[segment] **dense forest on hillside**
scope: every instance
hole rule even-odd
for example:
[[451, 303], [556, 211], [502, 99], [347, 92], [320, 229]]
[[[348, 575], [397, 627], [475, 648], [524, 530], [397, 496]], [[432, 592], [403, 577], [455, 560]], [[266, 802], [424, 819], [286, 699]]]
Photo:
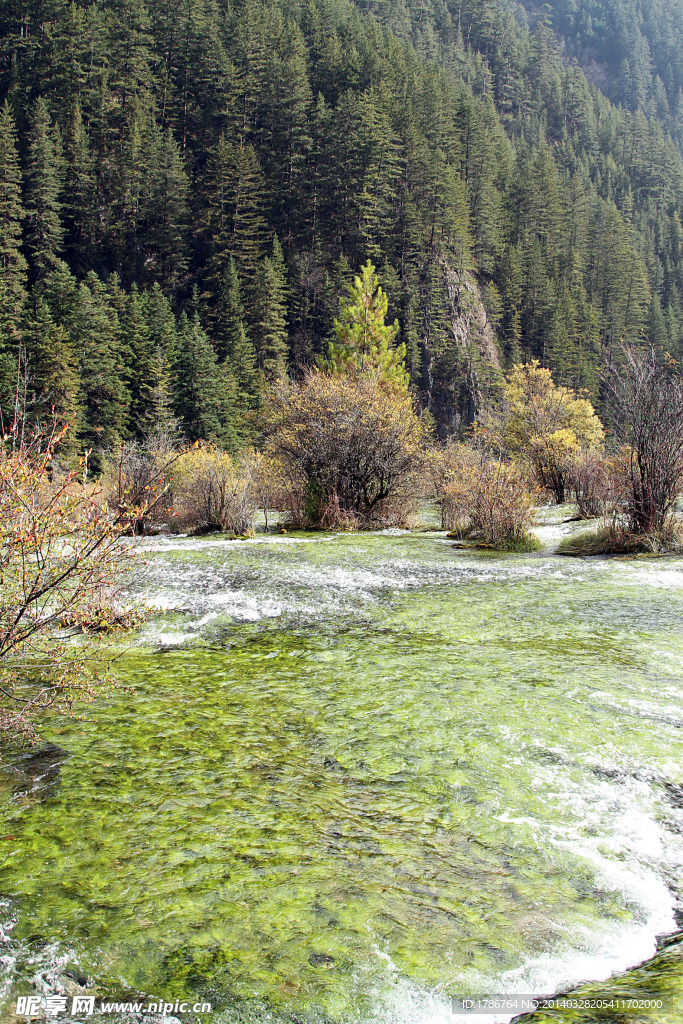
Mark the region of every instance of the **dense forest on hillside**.
[[[375, 263], [397, 319], [413, 386], [444, 434], [471, 420], [501, 370], [522, 357], [539, 358], [561, 383], [587, 388], [600, 404], [600, 368], [611, 361], [620, 341], [650, 342], [683, 357], [683, 167], [674, 134], [680, 126], [681, 45], [661, 2], [564, 0], [540, 12], [498, 0], [204, 0], [5, 0], [0, 13], [0, 404], [6, 425], [19, 407], [38, 419], [54, 410], [76, 422], [71, 445], [103, 449], [162, 425], [235, 448], [244, 440], [264, 383], [287, 370], [293, 373], [325, 354], [343, 285], [368, 257]], [[632, 6], [644, 43], [635, 46], [610, 25], [632, 25]]]
[[[661, 122], [670, 132], [683, 153], [683, 0], [554, 0], [548, 20], [559, 37], [564, 57], [576, 58], [589, 80], [617, 103], [633, 111], [640, 109]], [[547, 14], [548, 8], [525, 0], [522, 22], [528, 25]]]

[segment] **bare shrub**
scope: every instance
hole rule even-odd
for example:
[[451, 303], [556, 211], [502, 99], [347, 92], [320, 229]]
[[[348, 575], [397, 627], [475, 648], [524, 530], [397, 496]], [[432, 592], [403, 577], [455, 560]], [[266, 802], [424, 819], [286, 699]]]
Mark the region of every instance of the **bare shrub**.
[[93, 701], [113, 681], [104, 663], [107, 634], [134, 624], [140, 614], [125, 604], [124, 589], [134, 563], [132, 545], [120, 542], [129, 520], [141, 520], [157, 498], [154, 478], [141, 479], [139, 488], [129, 494], [129, 503], [117, 511], [104, 500], [101, 489], [85, 480], [85, 458], [77, 470], [55, 474], [55, 453], [67, 430], [54, 423], [50, 432], [37, 432], [12, 449], [11, 437], [0, 438], [0, 733], [36, 739], [41, 714], [49, 708], [68, 715], [76, 704]]
[[301, 382], [277, 381], [265, 401], [262, 421], [267, 452], [281, 465], [291, 502], [290, 519], [293, 525], [351, 529], [391, 525], [397, 521], [396, 501], [409, 497], [419, 459], [423, 429], [408, 391], [383, 378], [379, 371], [369, 368], [334, 374], [318, 370], [309, 372]]
[[600, 518], [611, 514], [620, 499], [622, 489], [619, 485], [619, 474], [613, 458], [606, 457], [601, 451], [584, 449], [573, 459], [568, 477], [571, 488], [574, 492], [579, 518], [584, 519]]
[[654, 348], [641, 354], [625, 348], [623, 368], [612, 370], [608, 383], [612, 407], [624, 438], [629, 446], [626, 473], [628, 487], [626, 508], [630, 529], [633, 533], [658, 537], [666, 535], [671, 529], [671, 522], [678, 497], [683, 487], [683, 382], [670, 367], [659, 362]]
[[[172, 514], [172, 497], [170, 491], [173, 465], [182, 453], [171, 436], [161, 433], [157, 433], [142, 441], [123, 442], [118, 450], [107, 453], [104, 458], [100, 483], [103, 494], [109, 504], [121, 516], [128, 519], [126, 532], [135, 535], [154, 532], [167, 523]], [[136, 516], [134, 512], [136, 502], [131, 506], [132, 497], [149, 492], [150, 481], [154, 481], [155, 493], [143, 516]]]
[[241, 537], [253, 534], [256, 505], [256, 495], [253, 483], [252, 465], [248, 455], [238, 460], [210, 443], [196, 446], [181, 456], [175, 466], [173, 482], [174, 509], [179, 527], [194, 532], [222, 531]]
[[250, 456], [251, 471], [254, 493], [257, 507], [263, 511], [266, 531], [272, 525], [281, 525], [285, 523], [291, 527], [304, 526], [305, 487], [292, 473], [282, 459], [272, 453], [253, 451]]

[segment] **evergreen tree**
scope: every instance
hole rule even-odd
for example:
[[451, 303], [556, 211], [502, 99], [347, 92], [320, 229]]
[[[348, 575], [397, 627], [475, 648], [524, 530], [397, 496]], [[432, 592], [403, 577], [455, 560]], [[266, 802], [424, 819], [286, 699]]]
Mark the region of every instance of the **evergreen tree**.
[[61, 205], [59, 199], [61, 188], [62, 164], [61, 144], [58, 129], [52, 125], [46, 101], [41, 97], [35, 103], [31, 111], [27, 176], [26, 210], [27, 216], [26, 240], [31, 257], [33, 272], [38, 279], [44, 277], [55, 264], [63, 242], [63, 230], [61, 222]]
[[254, 342], [260, 368], [268, 381], [286, 373], [288, 350], [287, 313], [285, 296], [286, 288], [280, 250], [278, 255], [279, 244], [276, 239], [274, 243], [273, 256], [264, 258], [259, 267], [254, 289]]
[[247, 331], [244, 306], [242, 301], [239, 277], [234, 260], [230, 258], [227, 268], [224, 274], [215, 319], [214, 337], [219, 362], [227, 364], [234, 378], [237, 399], [244, 408], [250, 408], [257, 404], [258, 394], [258, 383], [256, 367], [256, 353]]
[[73, 330], [73, 340], [80, 354], [80, 370], [81, 386], [80, 401], [83, 412], [81, 438], [84, 445], [93, 450], [92, 467], [96, 471], [100, 465], [101, 453], [115, 448], [128, 434], [130, 394], [126, 385], [127, 372], [121, 349], [121, 332], [117, 314], [108, 298], [102, 283], [92, 271], [78, 289], [78, 302], [75, 312]]
[[178, 345], [173, 370], [174, 382], [175, 412], [190, 440], [221, 440], [224, 433], [225, 419], [223, 376], [219, 369], [214, 351], [196, 313], [191, 321], [183, 312], [180, 320], [178, 332]]
[[95, 168], [90, 149], [88, 137], [82, 118], [80, 104], [76, 101], [65, 140], [65, 178], [63, 196], [64, 223], [66, 230], [66, 253], [71, 264], [77, 270], [87, 268], [94, 256], [97, 217]]
[[12, 415], [13, 395], [15, 388], [21, 314], [25, 297], [26, 263], [20, 247], [24, 212], [21, 201], [21, 173], [18, 160], [14, 123], [9, 105], [6, 100], [0, 111], [0, 411], [4, 426], [8, 428]]
[[162, 434], [172, 438], [178, 433], [178, 423], [173, 411], [173, 368], [178, 344], [176, 322], [168, 300], [157, 282], [150, 290], [142, 296], [142, 303], [152, 351], [152, 363], [149, 395], [152, 420], [149, 430], [153, 433]]
[[177, 347], [177, 324], [169, 300], [164, 294], [159, 284], [155, 283], [142, 297], [143, 306], [148, 329], [153, 347], [161, 351], [165, 360], [170, 364], [174, 361]]
[[141, 241], [145, 256], [142, 274], [157, 278], [168, 291], [177, 288], [187, 269], [188, 261], [186, 235], [189, 184], [178, 147], [170, 131], [162, 134], [154, 120], [149, 120], [141, 156], [145, 164], [139, 215], [143, 227]]
[[360, 275], [355, 277], [346, 298], [342, 300], [339, 317], [334, 322], [336, 342], [330, 342], [327, 366], [333, 373], [346, 372], [354, 368], [362, 370], [376, 370], [384, 380], [399, 388], [406, 388], [409, 382], [404, 363], [406, 352], [405, 345], [392, 346], [399, 329], [397, 320], [392, 326], [384, 324], [388, 309], [388, 299], [380, 285], [375, 272], [375, 268], [369, 260], [361, 269]]
[[230, 255], [234, 258], [241, 278], [249, 288], [253, 280], [260, 256], [265, 227], [263, 214], [265, 185], [258, 157], [253, 147], [242, 145], [235, 147], [222, 135], [212, 156], [209, 186], [207, 217], [211, 238], [212, 255], [209, 262], [209, 280], [213, 280], [215, 291], [222, 276], [223, 267]]
[[21, 188], [22, 178], [16, 146], [16, 134], [11, 110], [7, 100], [0, 109], [0, 276], [6, 299], [20, 308], [25, 294], [26, 272], [26, 262], [21, 252], [22, 222], [25, 216], [21, 200]]
[[31, 396], [29, 404], [29, 414], [39, 424], [49, 423], [54, 415], [60, 422], [69, 424], [70, 428], [60, 448], [61, 452], [72, 452], [77, 444], [79, 386], [78, 361], [65, 326], [55, 324], [48, 305], [42, 296], [36, 295], [27, 311], [24, 332], [24, 343], [29, 373]]
[[156, 379], [157, 361], [151, 338], [143, 303], [135, 283], [124, 300], [125, 304], [120, 319], [120, 329], [125, 342], [126, 351], [130, 352], [127, 385], [130, 395], [128, 432], [134, 435], [143, 436], [150, 431], [155, 419], [155, 398], [153, 394], [158, 383]]

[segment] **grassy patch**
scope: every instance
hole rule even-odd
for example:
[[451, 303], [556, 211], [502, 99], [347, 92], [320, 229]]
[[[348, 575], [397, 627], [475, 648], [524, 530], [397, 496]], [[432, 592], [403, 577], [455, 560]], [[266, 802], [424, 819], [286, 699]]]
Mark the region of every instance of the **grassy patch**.
[[608, 555], [664, 554], [681, 551], [680, 540], [671, 538], [661, 538], [644, 535], [638, 535], [610, 526], [604, 526], [596, 530], [588, 530], [577, 535], [563, 540], [557, 550], [558, 554], [577, 557]]
[[532, 534], [526, 534], [521, 537], [509, 538], [496, 542], [484, 542], [475, 538], [463, 539], [462, 534], [454, 532], [447, 534], [448, 538], [458, 540], [461, 544], [454, 545], [475, 550], [484, 550], [497, 552], [528, 553], [544, 550], [542, 542]]
[[506, 540], [490, 546], [492, 550], [519, 553], [530, 553], [543, 550], [544, 545], [534, 534], [527, 534], [522, 537]]

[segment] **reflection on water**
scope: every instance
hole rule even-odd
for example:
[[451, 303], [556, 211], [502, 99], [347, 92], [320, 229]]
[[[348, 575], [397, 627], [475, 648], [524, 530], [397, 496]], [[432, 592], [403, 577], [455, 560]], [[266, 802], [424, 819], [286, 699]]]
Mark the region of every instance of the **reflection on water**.
[[[655, 953], [655, 936], [673, 931], [683, 850], [681, 563], [675, 560], [571, 560], [548, 554], [497, 556], [454, 549], [441, 534], [261, 536], [249, 542], [180, 538], [147, 542], [149, 600], [159, 611], [118, 665], [119, 675], [137, 694], [119, 693], [83, 723], [52, 723], [49, 739], [64, 754], [40, 797], [29, 799], [16, 771], [9, 772], [2, 881], [9, 920], [4, 973], [17, 992], [32, 975], [57, 988], [71, 975], [94, 980], [100, 993], [145, 992], [176, 998], [207, 994], [229, 1021], [287, 1020], [395, 1024], [450, 1022], [450, 995], [554, 991], [589, 978], [604, 978]], [[547, 544], [575, 526], [549, 521]], [[656, 975], [675, 988], [681, 973], [670, 967]]]

